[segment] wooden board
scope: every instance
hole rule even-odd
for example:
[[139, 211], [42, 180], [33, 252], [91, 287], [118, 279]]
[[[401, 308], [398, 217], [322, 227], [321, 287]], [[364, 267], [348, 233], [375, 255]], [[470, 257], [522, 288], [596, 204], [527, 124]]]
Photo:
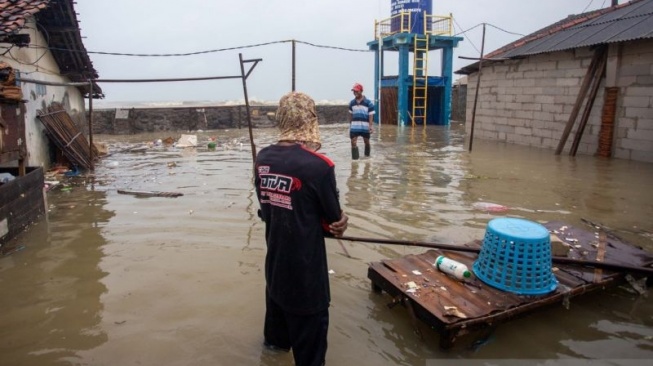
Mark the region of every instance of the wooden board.
[[14, 237], [26, 227], [30, 224], [36, 221], [39, 217], [45, 213], [44, 194], [43, 195], [44, 180], [43, 169], [39, 167], [37, 168], [30, 168], [28, 173], [23, 176], [18, 176], [18, 169], [14, 168], [3, 168], [2, 170], [12, 173], [16, 178], [5, 184], [0, 185], [0, 221], [6, 220], [7, 232], [0, 234], [0, 244], [4, 244]]
[[[368, 277], [376, 291], [385, 290], [392, 298], [394, 304], [400, 303], [406, 306], [413, 316], [437, 330], [442, 335], [440, 345], [444, 348], [450, 347], [458, 336], [473, 331], [495, 326], [514, 317], [526, 314], [548, 305], [565, 301], [574, 296], [609, 287], [623, 281], [624, 273], [569, 265], [555, 265], [553, 270], [559, 284], [555, 291], [545, 295], [535, 296], [522, 296], [494, 288], [476, 279], [469, 281], [460, 281], [445, 274], [436, 269], [433, 264], [439, 255], [445, 255], [466, 265], [471, 269], [477, 254], [442, 250], [430, 250], [425, 253], [371, 263], [368, 269]], [[640, 266], [650, 265], [653, 261], [652, 254], [613, 237], [606, 238], [601, 254], [598, 233], [591, 232], [554, 222], [544, 225], [551, 231], [555, 230], [562, 233], [559, 237], [564, 240], [568, 239], [573, 248], [568, 255], [571, 258], [593, 260], [602, 255], [605, 261]], [[418, 286], [414, 291], [409, 291], [410, 281]], [[480, 242], [473, 242], [467, 245], [480, 247]]]

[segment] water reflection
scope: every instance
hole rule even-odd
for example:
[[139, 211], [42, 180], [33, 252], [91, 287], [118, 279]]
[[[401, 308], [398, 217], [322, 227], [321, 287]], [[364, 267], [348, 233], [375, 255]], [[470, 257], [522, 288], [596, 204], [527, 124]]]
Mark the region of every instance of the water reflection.
[[108, 290], [100, 280], [106, 275], [98, 266], [103, 255], [102, 248], [105, 242], [101, 234], [102, 227], [115, 214], [103, 209], [106, 199], [105, 194], [84, 186], [84, 182], [79, 182], [66, 194], [49, 196], [49, 220], [44, 219], [29, 229], [29, 234], [22, 234], [14, 240], [25, 246], [25, 250], [0, 259], [0, 306], [3, 310], [0, 314], [0, 359], [4, 365], [48, 365], [64, 361], [75, 362], [76, 351], [91, 349], [107, 341], [107, 334], [99, 326], [103, 307], [101, 296]]
[[[118, 152], [97, 165], [95, 185], [81, 184], [71, 192], [55, 191], [49, 193], [52, 209], [49, 226], [44, 221], [20, 237], [28, 249], [0, 259], [0, 307], [10, 310], [0, 314], [0, 364], [79, 364], [110, 365], [127, 363], [179, 365], [235, 364], [291, 365], [291, 355], [268, 353], [262, 349], [264, 229], [255, 212], [258, 207], [252, 185], [252, 165], [246, 129], [198, 133], [198, 142], [217, 135], [219, 146], [211, 152], [203, 143], [194, 150], [157, 146], [140, 153]], [[350, 218], [349, 236], [427, 241], [460, 244], [481, 238], [488, 220], [503, 214], [538, 221], [560, 221], [589, 229], [580, 218], [602, 223], [629, 241], [653, 250], [653, 198], [649, 186], [653, 179], [653, 165], [584, 156], [554, 156], [552, 151], [477, 140], [472, 154], [466, 152], [463, 125], [404, 128], [382, 126], [373, 137], [372, 156], [352, 162], [346, 124], [321, 127], [323, 151], [335, 162], [341, 201]], [[414, 365], [441, 359], [490, 359], [590, 357], [653, 357], [653, 302], [620, 289], [573, 299], [569, 311], [559, 306], [500, 325], [485, 343], [472, 334], [446, 353], [438, 348], [439, 335], [422, 324], [423, 342], [414, 334], [412, 320], [404, 307], [387, 308], [390, 297], [370, 292], [367, 263], [424, 250], [402, 246], [344, 243], [352, 258], [345, 256], [336, 241], [327, 240], [332, 293], [331, 322], [327, 363], [337, 365]], [[119, 147], [128, 142], [143, 143], [167, 136], [145, 135], [96, 137]], [[183, 192], [179, 198], [141, 198], [116, 193], [123, 190]], [[276, 140], [276, 129], [254, 130], [258, 149]], [[479, 209], [478, 203], [495, 203], [508, 208], [500, 213]]]

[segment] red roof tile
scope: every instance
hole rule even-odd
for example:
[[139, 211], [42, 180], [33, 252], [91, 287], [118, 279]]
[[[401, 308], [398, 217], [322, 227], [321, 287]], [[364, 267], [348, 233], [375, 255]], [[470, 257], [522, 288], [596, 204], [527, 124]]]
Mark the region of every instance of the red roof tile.
[[[94, 68], [83, 43], [74, 9], [74, 0], [0, 0], [0, 37], [14, 35], [20, 32], [31, 17], [35, 17], [40, 29], [48, 33], [48, 45], [52, 54], [62, 73], [66, 75], [72, 82], [85, 81], [98, 78], [97, 72]], [[89, 91], [88, 85], [77, 87], [85, 94], [91, 93], [94, 97], [102, 96], [102, 90], [97, 84], [93, 82], [93, 90]], [[65, 31], [65, 37], [60, 29], [77, 29], [73, 32]]]
[[14, 34], [21, 30], [25, 24], [27, 18], [32, 16], [48, 6], [51, 0], [0, 0], [0, 35]]

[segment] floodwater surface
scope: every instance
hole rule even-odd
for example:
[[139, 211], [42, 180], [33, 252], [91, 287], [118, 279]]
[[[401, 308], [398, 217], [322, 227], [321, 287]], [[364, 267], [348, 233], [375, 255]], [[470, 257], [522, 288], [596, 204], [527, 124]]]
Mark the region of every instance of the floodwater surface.
[[[166, 133], [129, 136], [95, 136], [95, 140], [109, 143], [112, 154], [98, 163], [94, 176], [75, 177], [48, 192], [48, 215], [7, 245], [23, 249], [0, 258], [0, 365], [292, 365], [292, 355], [262, 349], [262, 327], [264, 311], [264, 226], [256, 214], [258, 207], [252, 181], [252, 158], [247, 129], [198, 132], [198, 148], [151, 147], [142, 152], [130, 152], [127, 147], [179, 135]], [[581, 219], [599, 223], [629, 242], [653, 251], [653, 165], [619, 160], [606, 160], [588, 156], [554, 156], [553, 151], [477, 140], [470, 154], [462, 125], [403, 128], [383, 125], [372, 137], [372, 157], [351, 162], [347, 124], [322, 126], [323, 151], [335, 162], [342, 206], [351, 219], [347, 236], [462, 244], [482, 238], [488, 221], [499, 216], [520, 217], [540, 222], [560, 221], [592, 231]], [[424, 339], [415, 334], [409, 313], [401, 305], [390, 309], [388, 295], [372, 293], [367, 275], [368, 263], [425, 251], [419, 248], [342, 241], [349, 258], [336, 240], [327, 240], [332, 296], [327, 365], [388, 365], [483, 364], [500, 364], [500, 360], [531, 360], [597, 359], [614, 364], [642, 364], [653, 357], [653, 301], [624, 286], [571, 299], [568, 309], [559, 304], [506, 323], [483, 340], [472, 336], [459, 340], [451, 351], [438, 349], [439, 334], [420, 323]], [[253, 130], [258, 150], [275, 140], [277, 131], [273, 129]], [[137, 197], [117, 190], [179, 192], [181, 197]], [[218, 137], [215, 151], [207, 148], [208, 137]]]

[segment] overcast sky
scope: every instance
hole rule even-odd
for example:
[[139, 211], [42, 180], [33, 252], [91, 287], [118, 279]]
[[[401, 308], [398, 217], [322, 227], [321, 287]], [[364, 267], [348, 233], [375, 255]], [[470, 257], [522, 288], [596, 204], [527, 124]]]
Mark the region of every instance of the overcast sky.
[[[88, 51], [101, 52], [151, 54], [189, 53], [275, 42], [293, 39], [318, 45], [367, 51], [367, 43], [374, 40], [374, 21], [390, 17], [390, 0], [124, 0], [96, 1], [84, 0], [75, 5], [85, 46]], [[89, 54], [101, 79], [142, 79], [240, 75], [239, 52], [246, 59], [263, 58], [247, 80], [248, 93], [251, 100], [276, 101], [291, 88], [291, 43], [276, 43], [271, 45], [181, 57], [136, 57]], [[484, 22], [490, 24], [486, 31], [486, 54], [522, 36], [508, 33], [528, 34], [570, 15], [609, 6], [611, 0], [433, 0], [433, 15], [454, 15], [454, 33], [464, 38], [454, 52], [454, 71], [472, 62], [458, 56], [478, 57], [482, 38], [482, 27], [474, 27]], [[371, 98], [374, 76], [374, 52], [356, 52], [298, 44], [296, 51], [296, 88], [309, 94], [317, 101], [345, 101], [351, 98], [351, 84], [361, 82]], [[243, 100], [241, 79], [176, 83], [118, 84], [100, 83], [106, 96], [102, 104], [121, 102]], [[386, 75], [397, 75], [397, 53], [386, 52]], [[429, 75], [439, 75], [439, 53], [430, 52]]]

